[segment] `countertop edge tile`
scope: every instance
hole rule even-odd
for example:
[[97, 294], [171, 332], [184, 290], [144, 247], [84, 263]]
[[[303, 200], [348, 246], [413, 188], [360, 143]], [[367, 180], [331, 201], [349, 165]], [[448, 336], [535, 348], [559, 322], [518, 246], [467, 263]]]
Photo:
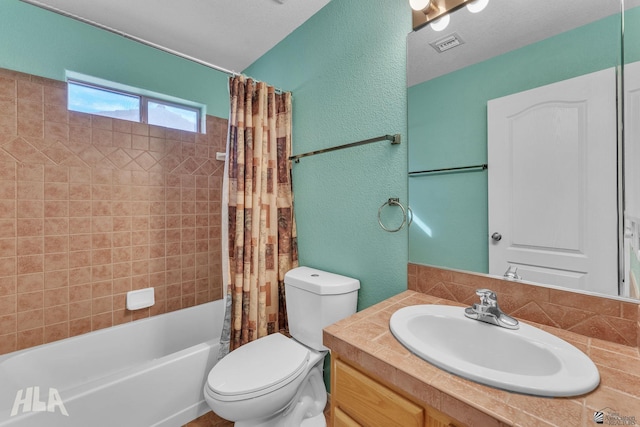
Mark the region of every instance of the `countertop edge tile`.
[[[412, 396], [418, 401], [431, 406], [471, 426], [509, 426], [526, 425], [554, 426], [574, 425], [575, 421], [586, 426], [594, 411], [610, 407], [622, 415], [633, 416], [640, 421], [640, 385], [636, 386], [634, 379], [640, 376], [640, 355], [637, 348], [586, 337], [573, 332], [527, 322], [572, 343], [589, 355], [601, 372], [601, 383], [595, 390], [585, 395], [569, 398], [543, 398], [494, 389], [446, 372], [429, 364], [411, 353], [403, 354], [388, 336], [392, 335], [389, 330], [380, 333], [384, 320], [396, 310], [404, 306], [420, 304], [434, 304], [463, 305], [411, 290], [407, 290], [324, 329], [325, 344], [333, 351], [339, 353], [341, 357], [382, 378], [388, 383]], [[358, 336], [369, 327], [373, 328], [369, 338]], [[622, 383], [619, 379], [625, 376], [632, 376], [628, 382]]]

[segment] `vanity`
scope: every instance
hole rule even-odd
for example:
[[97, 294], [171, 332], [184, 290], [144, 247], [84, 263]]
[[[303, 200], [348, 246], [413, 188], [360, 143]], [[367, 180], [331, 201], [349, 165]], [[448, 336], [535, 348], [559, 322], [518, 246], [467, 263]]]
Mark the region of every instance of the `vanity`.
[[[567, 291], [534, 287], [524, 283], [503, 281], [484, 275], [409, 264], [409, 289], [324, 329], [324, 344], [331, 349], [331, 405], [333, 426], [482, 426], [586, 426], [595, 424], [594, 417], [600, 411], [605, 424], [631, 425], [640, 423], [640, 355], [638, 351], [638, 303], [604, 299], [587, 295], [573, 296], [574, 303], [566, 303]], [[417, 357], [396, 340], [389, 328], [390, 317], [399, 309], [412, 305], [429, 304], [467, 306], [477, 298], [473, 289], [493, 286], [502, 300], [505, 311], [514, 310], [518, 319], [559, 337], [583, 351], [596, 364], [601, 378], [599, 386], [591, 392], [576, 397], [546, 398], [510, 392], [486, 386], [446, 372]], [[575, 316], [577, 308], [570, 305], [579, 305], [581, 311], [595, 313], [586, 333], [573, 327], [561, 328], [562, 318]], [[559, 317], [548, 316], [545, 321], [534, 308], [537, 304], [550, 313], [556, 310]], [[605, 328], [604, 323], [617, 327], [617, 334]]]

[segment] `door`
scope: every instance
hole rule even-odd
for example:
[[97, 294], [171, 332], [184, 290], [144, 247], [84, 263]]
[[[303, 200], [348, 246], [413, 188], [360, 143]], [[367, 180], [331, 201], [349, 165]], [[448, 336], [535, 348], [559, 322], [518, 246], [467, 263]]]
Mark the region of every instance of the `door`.
[[489, 234], [495, 237], [489, 239], [489, 269], [491, 274], [503, 275], [510, 264], [518, 268], [518, 274], [525, 280], [614, 295], [618, 293], [617, 184], [616, 77], [614, 69], [608, 69], [488, 101], [488, 150]]

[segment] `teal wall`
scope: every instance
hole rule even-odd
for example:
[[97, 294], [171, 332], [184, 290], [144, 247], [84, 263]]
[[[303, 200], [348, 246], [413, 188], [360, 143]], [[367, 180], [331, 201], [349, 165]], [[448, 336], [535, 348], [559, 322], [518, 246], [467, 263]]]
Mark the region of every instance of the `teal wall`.
[[65, 81], [65, 69], [207, 105], [207, 114], [227, 118], [229, 109], [227, 75], [213, 69], [141, 44], [117, 35], [16, 0], [0, 0], [0, 67], [61, 81]]
[[[293, 154], [345, 144], [386, 134], [401, 133], [403, 141], [400, 145], [392, 146], [386, 141], [304, 158], [293, 166], [293, 181], [300, 260], [302, 264], [357, 278], [361, 281], [359, 308], [364, 308], [406, 289], [407, 239], [406, 229], [396, 233], [385, 232], [377, 225], [378, 208], [391, 197], [399, 197], [404, 204], [407, 200], [406, 84], [406, 36], [411, 28], [409, 4], [407, 0], [332, 0], [329, 4], [246, 70], [247, 74], [293, 93]], [[397, 209], [382, 212], [389, 215], [387, 226], [397, 225]]]
[[[303, 159], [294, 169], [294, 187], [301, 263], [361, 279], [360, 309], [406, 289], [407, 230], [388, 234], [377, 225], [377, 210], [389, 197], [398, 197], [407, 204], [406, 165], [407, 158], [406, 125], [406, 57], [405, 38], [411, 27], [411, 15], [407, 0], [334, 0], [245, 71], [247, 75], [293, 92], [294, 120], [294, 152], [299, 153], [352, 142], [385, 134], [402, 134], [402, 144], [395, 146], [383, 142]], [[65, 80], [65, 69], [206, 104], [208, 114], [228, 118], [227, 78], [225, 74], [77, 21], [16, 0], [0, 0], [0, 67], [58, 80]], [[399, 209], [388, 208], [384, 213], [389, 226], [397, 225]]]
[[[409, 171], [415, 171], [487, 163], [487, 112], [486, 105], [488, 100], [617, 65], [620, 59], [620, 23], [620, 17], [613, 16], [581, 28], [570, 31], [537, 43], [409, 88], [408, 97]], [[481, 272], [488, 272], [488, 236], [487, 171], [476, 171], [433, 175], [418, 175], [409, 178], [409, 198], [416, 217], [409, 236], [409, 261]]]
[[[410, 10], [406, 0], [334, 0], [245, 71], [249, 75], [294, 93], [294, 152], [299, 153], [383, 135], [401, 133], [403, 141], [398, 147], [384, 142], [304, 159], [294, 166], [294, 187], [301, 263], [355, 277], [361, 280], [360, 308], [364, 308], [406, 288], [407, 232], [386, 233], [377, 224], [378, 207], [390, 197], [399, 197], [405, 204], [407, 200], [406, 167], [406, 59], [405, 38], [410, 29]], [[58, 80], [65, 80], [65, 69], [205, 104], [208, 114], [228, 118], [227, 76], [223, 73], [96, 28], [16, 0], [0, 0], [0, 67]], [[391, 225], [396, 225], [397, 216], [389, 219]]]
[[635, 62], [640, 60], [640, 43], [637, 42], [640, 40], [640, 7], [636, 7], [624, 12], [624, 47], [625, 63]]
[[[294, 168], [293, 180], [300, 260], [302, 264], [358, 278], [361, 282], [359, 310], [407, 289], [407, 230], [389, 234], [379, 227], [377, 218], [378, 208], [391, 197], [398, 197], [407, 205], [406, 38], [411, 26], [411, 14], [407, 0], [334, 0], [245, 71], [248, 75], [293, 93], [293, 112], [294, 154], [389, 134], [401, 134], [402, 143], [395, 146], [382, 142], [302, 159]], [[0, 0], [0, 67], [64, 81], [65, 69], [206, 104], [210, 115], [228, 117], [227, 76], [200, 65], [15, 0]], [[397, 226], [399, 209], [388, 208], [383, 216], [390, 227]]]

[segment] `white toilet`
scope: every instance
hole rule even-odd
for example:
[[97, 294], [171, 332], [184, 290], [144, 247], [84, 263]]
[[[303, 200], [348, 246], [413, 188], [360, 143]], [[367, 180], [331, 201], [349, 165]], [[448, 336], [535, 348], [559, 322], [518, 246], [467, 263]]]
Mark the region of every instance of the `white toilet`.
[[322, 427], [326, 426], [323, 411], [326, 405], [327, 397], [322, 375], [324, 358], [328, 350], [322, 343], [322, 329], [327, 326], [356, 312], [358, 291], [360, 284], [358, 280], [306, 267], [298, 267], [286, 273], [285, 284], [287, 311], [291, 338], [275, 333], [246, 344], [230, 353], [215, 365], [209, 374], [204, 389], [204, 395], [208, 404], [216, 414], [235, 423], [235, 427]]

